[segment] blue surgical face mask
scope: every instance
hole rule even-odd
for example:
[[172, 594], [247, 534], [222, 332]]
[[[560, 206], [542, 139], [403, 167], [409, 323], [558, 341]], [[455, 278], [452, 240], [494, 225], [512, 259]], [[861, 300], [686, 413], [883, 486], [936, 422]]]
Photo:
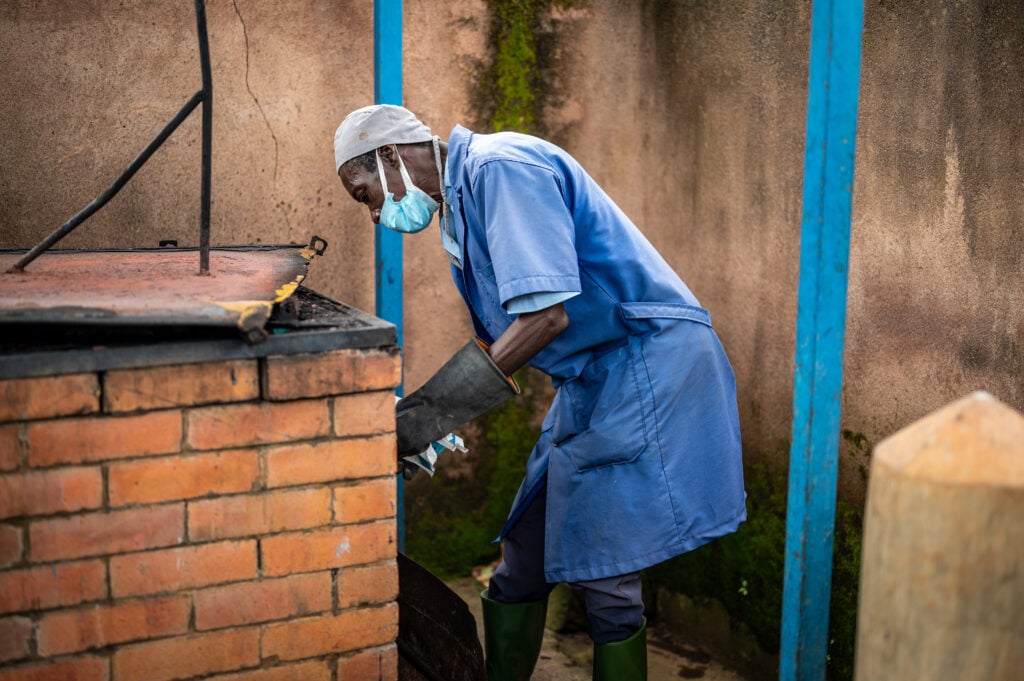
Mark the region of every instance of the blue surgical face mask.
[[406, 191], [402, 199], [395, 201], [393, 193], [388, 191], [387, 183], [379, 153], [376, 154], [377, 167], [385, 197], [381, 210], [378, 224], [402, 233], [418, 233], [429, 225], [440, 205], [426, 193], [414, 185], [396, 148], [400, 172]]

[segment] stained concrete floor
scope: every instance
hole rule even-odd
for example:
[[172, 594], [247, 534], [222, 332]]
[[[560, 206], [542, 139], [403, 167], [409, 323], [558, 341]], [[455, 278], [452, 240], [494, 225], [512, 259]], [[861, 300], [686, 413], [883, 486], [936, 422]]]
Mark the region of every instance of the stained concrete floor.
[[[743, 677], [719, 664], [708, 653], [684, 641], [673, 640], [662, 635], [657, 626], [653, 624], [648, 631], [648, 681], [677, 681], [681, 679], [702, 679], [706, 681], [746, 681]], [[547, 629], [545, 635], [541, 655], [532, 679], [536, 681], [587, 681], [591, 680], [592, 646], [589, 637], [584, 633], [562, 634]], [[482, 639], [482, 616], [479, 595], [482, 585], [472, 577], [447, 583], [468, 605], [477, 622], [478, 633]]]

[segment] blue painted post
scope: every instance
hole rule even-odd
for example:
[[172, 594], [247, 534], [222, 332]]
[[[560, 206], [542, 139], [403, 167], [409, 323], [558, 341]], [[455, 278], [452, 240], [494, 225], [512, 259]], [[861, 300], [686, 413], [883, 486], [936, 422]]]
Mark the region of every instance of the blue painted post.
[[825, 678], [839, 442], [848, 263], [864, 0], [814, 0], [812, 16], [795, 369], [793, 430], [790, 458], [780, 671], [781, 681], [820, 681]]
[[[402, 0], [374, 0], [374, 103], [402, 105]], [[401, 234], [377, 225], [375, 232], [375, 273], [376, 315], [396, 325], [397, 331], [397, 342], [400, 346], [404, 343], [403, 324], [403, 258]], [[399, 551], [405, 551], [405, 512], [403, 500], [404, 487], [403, 480], [399, 475], [397, 489], [397, 542]], [[398, 389], [398, 395], [403, 393], [401, 384]]]

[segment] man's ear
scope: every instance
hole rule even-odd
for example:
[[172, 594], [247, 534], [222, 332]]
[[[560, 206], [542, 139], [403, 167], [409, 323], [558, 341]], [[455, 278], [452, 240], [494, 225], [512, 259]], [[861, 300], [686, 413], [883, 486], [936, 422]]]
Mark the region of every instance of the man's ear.
[[377, 151], [383, 164], [398, 168], [398, 163], [396, 149], [395, 145], [386, 145], [378, 148]]

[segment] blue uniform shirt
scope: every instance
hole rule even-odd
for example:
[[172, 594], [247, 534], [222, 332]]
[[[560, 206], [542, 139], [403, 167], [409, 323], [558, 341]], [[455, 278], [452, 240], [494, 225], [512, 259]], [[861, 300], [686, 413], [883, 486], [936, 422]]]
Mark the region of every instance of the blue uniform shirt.
[[735, 530], [745, 517], [740, 438], [733, 373], [707, 313], [683, 282], [634, 225], [567, 152], [538, 138], [512, 133], [478, 135], [457, 125], [450, 135], [446, 173], [450, 181], [452, 248], [459, 250], [452, 276], [470, 311], [477, 334], [491, 343], [515, 320], [516, 302], [554, 294], [562, 295], [570, 326], [529, 362], [552, 377], [557, 392], [531, 456], [505, 532], [541, 484], [548, 484], [544, 571], [549, 582], [591, 580], [639, 570]]
[[[573, 291], [547, 291], [520, 295], [510, 300], [505, 304], [505, 308], [508, 313], [514, 315], [539, 311], [565, 301], [579, 293]], [[447, 215], [441, 218], [441, 230], [442, 246], [448, 255], [450, 260], [455, 267], [462, 269], [461, 255], [462, 249], [458, 239], [458, 233], [454, 231], [454, 225], [451, 217]], [[449, 206], [454, 203], [448, 163], [444, 167], [445, 200]]]

